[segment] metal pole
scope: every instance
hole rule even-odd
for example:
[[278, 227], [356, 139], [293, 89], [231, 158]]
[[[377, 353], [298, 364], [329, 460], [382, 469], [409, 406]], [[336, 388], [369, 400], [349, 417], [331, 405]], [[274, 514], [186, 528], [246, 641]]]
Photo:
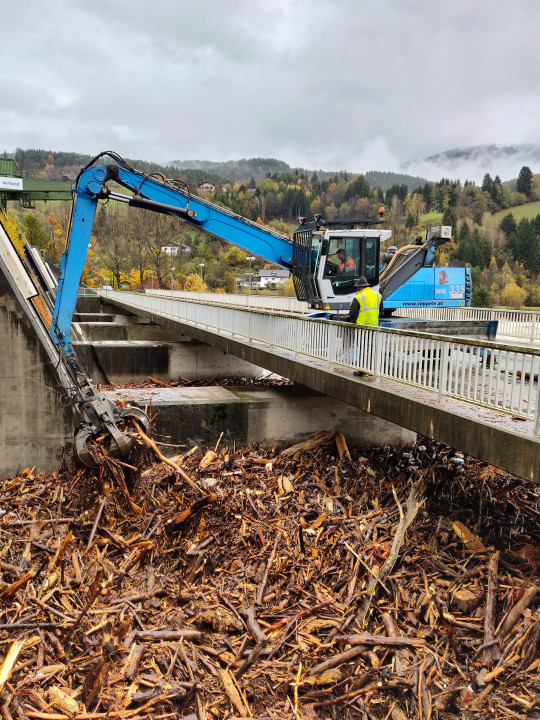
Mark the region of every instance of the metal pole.
[[382, 332], [378, 331], [374, 331], [374, 377], [377, 382], [380, 382], [381, 363], [382, 357], [382, 341], [383, 337]]
[[172, 280], [171, 291], [174, 292], [174, 276], [175, 268], [173, 265], [171, 268], [171, 276]]
[[444, 341], [439, 355], [440, 361], [440, 370], [438, 380], [439, 380], [438, 395], [438, 401], [441, 405], [445, 393], [449, 368], [451, 349], [451, 345], [449, 341]]
[[249, 298], [251, 290], [252, 273], [251, 270], [252, 266], [251, 265], [252, 261], [255, 259], [254, 256], [249, 256], [246, 258], [249, 262], [249, 266], [248, 285], [248, 304], [249, 302]]
[[199, 264], [200, 268], [200, 278], [201, 282], [200, 287], [200, 292], [202, 292], [203, 286], [203, 271], [204, 263], [201, 263]]

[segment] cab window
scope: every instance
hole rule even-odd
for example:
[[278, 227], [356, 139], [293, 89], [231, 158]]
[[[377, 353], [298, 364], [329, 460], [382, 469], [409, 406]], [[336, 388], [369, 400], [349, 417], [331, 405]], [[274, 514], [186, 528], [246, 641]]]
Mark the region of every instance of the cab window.
[[377, 283], [378, 275], [379, 250], [377, 238], [365, 238], [365, 270], [364, 274], [369, 283], [373, 285]]
[[[364, 239], [357, 237], [329, 237], [329, 244], [328, 253], [326, 260], [323, 277], [330, 279], [332, 286], [335, 295], [346, 295], [354, 292], [354, 284], [357, 278], [362, 274], [361, 270], [362, 266], [362, 255], [361, 250]], [[343, 251], [338, 254], [338, 250]]]

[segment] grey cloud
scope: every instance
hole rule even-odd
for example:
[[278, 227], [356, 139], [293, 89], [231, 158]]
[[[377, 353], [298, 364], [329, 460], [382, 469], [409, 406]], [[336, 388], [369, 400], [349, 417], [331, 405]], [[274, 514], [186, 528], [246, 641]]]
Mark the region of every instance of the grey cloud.
[[452, 0], [382, 0], [378, 3], [354, 0], [238, 0], [234, 4], [216, 0], [194, 3], [177, 0], [154, 2], [115, 0], [92, 4], [57, 0], [45, 6], [37, 0], [3, 4], [3, 56], [14, 59], [9, 74], [4, 70], [1, 112], [3, 148], [33, 147], [94, 153], [107, 147], [129, 157], [163, 161], [185, 158], [220, 160], [257, 155], [278, 157], [294, 165], [352, 170], [397, 169], [401, 162], [472, 144], [525, 142], [540, 143], [539, 113], [538, 36], [540, 20], [535, 0]]

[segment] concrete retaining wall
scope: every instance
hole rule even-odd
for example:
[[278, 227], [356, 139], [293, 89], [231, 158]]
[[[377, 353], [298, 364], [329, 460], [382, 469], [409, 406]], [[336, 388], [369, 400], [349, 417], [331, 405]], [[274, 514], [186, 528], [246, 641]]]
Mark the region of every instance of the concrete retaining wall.
[[109, 397], [136, 405], [156, 416], [155, 429], [163, 438], [164, 442], [189, 446], [212, 447], [223, 432], [223, 443], [230, 444], [234, 442], [243, 444], [258, 443], [264, 447], [270, 447], [277, 443], [278, 447], [286, 447], [306, 439], [321, 430], [342, 432], [349, 443], [358, 445], [389, 444], [400, 446], [414, 442], [416, 435], [412, 432], [357, 409], [346, 403], [340, 402], [300, 386], [287, 386], [274, 388], [254, 387], [227, 387], [215, 386], [202, 388], [144, 389], [126, 389], [106, 393]]
[[[174, 342], [157, 342], [132, 340], [116, 341], [74, 342], [74, 347], [83, 364], [93, 381], [120, 384], [124, 384], [134, 380], [140, 380], [151, 376], [165, 381], [170, 380], [221, 377], [259, 377], [267, 372], [260, 367], [205, 344], [184, 336], [182, 341]], [[118, 326], [120, 335], [123, 326]]]
[[32, 325], [22, 311], [2, 273], [0, 273], [0, 336], [1, 340], [0, 363], [0, 475], [13, 475], [20, 469], [34, 465], [43, 469], [57, 467], [60, 459], [64, 442], [73, 436], [71, 408], [65, 408], [60, 405], [61, 391], [55, 382], [55, 371], [34, 332]]

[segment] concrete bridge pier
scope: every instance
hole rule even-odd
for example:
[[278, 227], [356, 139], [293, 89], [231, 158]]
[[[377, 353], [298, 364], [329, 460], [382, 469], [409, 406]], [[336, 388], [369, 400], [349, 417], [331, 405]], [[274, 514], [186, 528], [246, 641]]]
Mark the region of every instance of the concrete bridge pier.
[[[264, 446], [286, 446], [300, 441], [321, 430], [343, 431], [350, 443], [359, 444], [386, 443], [400, 446], [414, 441], [414, 433], [345, 403], [299, 385], [274, 388], [258, 387], [216, 387], [127, 390], [111, 391], [109, 395], [151, 410], [156, 415], [155, 430], [174, 444], [213, 446], [222, 431], [226, 443], [259, 443]], [[4, 277], [0, 273], [0, 331], [3, 341], [0, 356], [0, 475], [11, 475], [21, 468], [34, 465], [43, 470], [56, 469], [64, 446], [70, 447], [75, 428], [72, 409], [62, 405], [62, 391], [56, 383], [54, 367], [39, 341], [32, 323], [22, 310]], [[163, 380], [171, 379], [224, 376], [259, 377], [266, 372], [263, 368], [192, 338], [112, 307], [103, 308], [112, 312], [100, 313], [99, 297], [81, 297], [73, 329], [74, 346], [92, 380], [121, 384], [153, 376]]]

